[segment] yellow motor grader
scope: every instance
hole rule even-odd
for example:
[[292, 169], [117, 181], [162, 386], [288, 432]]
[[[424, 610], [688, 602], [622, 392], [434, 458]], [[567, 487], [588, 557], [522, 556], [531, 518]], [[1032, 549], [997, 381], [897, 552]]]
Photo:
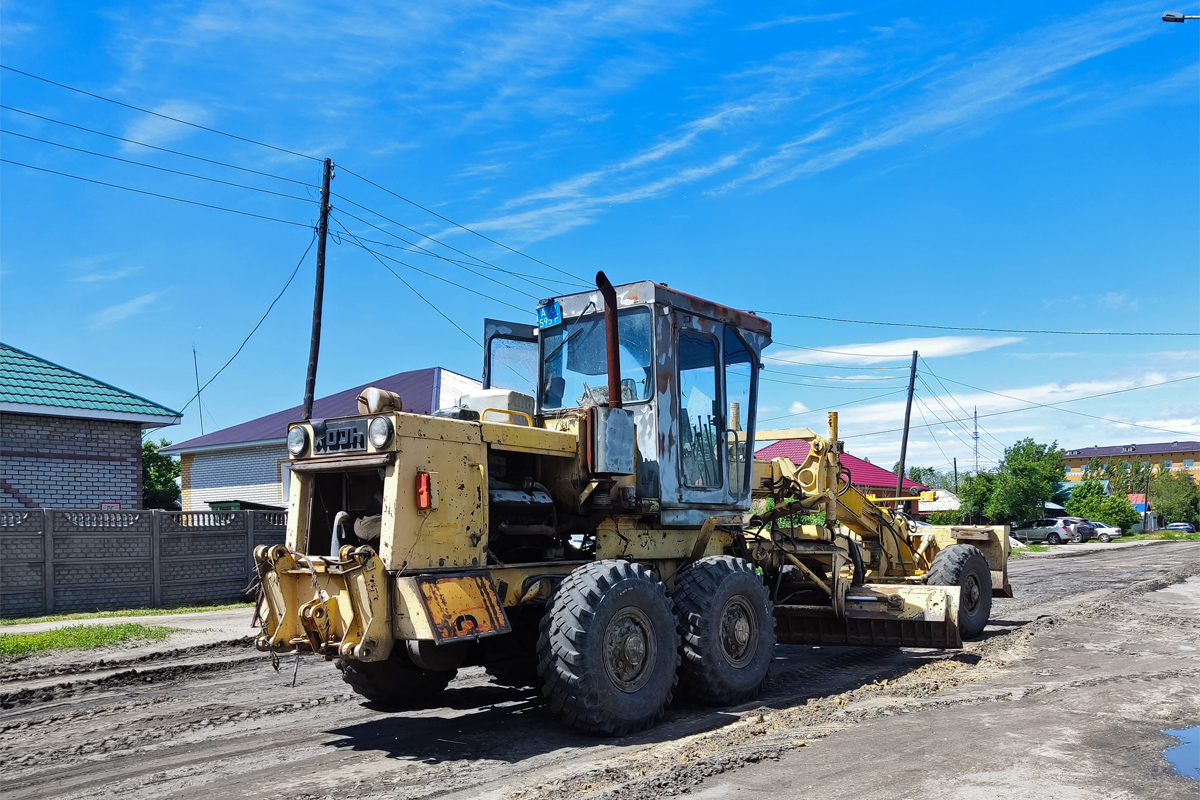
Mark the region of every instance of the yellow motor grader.
[[[772, 325], [764, 319], [648, 281], [613, 287], [601, 272], [595, 290], [548, 299], [537, 307], [538, 325], [485, 321], [484, 389], [432, 414], [404, 413], [402, 398], [374, 388], [362, 392], [356, 417], [298, 422], [288, 429], [291, 479], [287, 542], [254, 553], [261, 585], [259, 649], [277, 654], [310, 652], [335, 661], [345, 681], [366, 699], [391, 708], [426, 702], [467, 665], [481, 665], [501, 685], [540, 685], [551, 710], [570, 726], [616, 736], [651, 726], [678, 690], [701, 702], [723, 706], [745, 702], [761, 692], [776, 643], [955, 648], [984, 629], [994, 595], [1012, 596], [1007, 579], [1008, 531], [1002, 526], [923, 526], [864, 497], [841, 467], [836, 413], [823, 437], [808, 429], [755, 431], [758, 375]], [[803, 438], [810, 446], [803, 462], [755, 460], [755, 441]]]

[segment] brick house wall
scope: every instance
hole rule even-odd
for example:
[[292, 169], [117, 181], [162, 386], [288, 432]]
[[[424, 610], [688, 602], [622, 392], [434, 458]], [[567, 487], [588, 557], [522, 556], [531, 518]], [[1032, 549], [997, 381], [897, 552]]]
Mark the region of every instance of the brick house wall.
[[283, 484], [288, 456], [285, 443], [270, 444], [213, 451], [181, 454], [181, 506], [184, 511], [208, 511], [210, 502], [235, 500], [259, 503], [282, 508], [286, 506]]
[[31, 507], [96, 508], [103, 502], [119, 502], [123, 509], [139, 509], [142, 503], [141, 423], [78, 418], [5, 413], [0, 413], [0, 507], [14, 508]]

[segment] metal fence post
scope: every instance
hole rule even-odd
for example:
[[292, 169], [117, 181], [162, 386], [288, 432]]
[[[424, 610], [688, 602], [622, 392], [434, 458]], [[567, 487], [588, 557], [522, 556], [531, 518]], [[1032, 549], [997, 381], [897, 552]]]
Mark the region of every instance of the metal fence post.
[[53, 531], [53, 509], [45, 508], [42, 511], [43, 554], [44, 565], [43, 569], [44, 609], [44, 614], [52, 614], [55, 609], [54, 584], [54, 554]]
[[151, 510], [151, 568], [152, 590], [152, 605], [158, 607], [162, 605], [161, 568], [161, 519], [159, 510]]

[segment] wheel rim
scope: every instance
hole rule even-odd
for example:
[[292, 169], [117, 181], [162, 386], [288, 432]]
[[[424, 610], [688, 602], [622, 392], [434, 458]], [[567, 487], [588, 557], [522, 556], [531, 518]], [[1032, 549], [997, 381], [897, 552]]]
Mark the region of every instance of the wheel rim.
[[650, 619], [642, 610], [635, 607], [627, 607], [619, 610], [610, 620], [604, 632], [604, 661], [606, 672], [615, 686], [623, 692], [632, 693], [643, 687], [649, 680], [653, 673], [657, 655], [656, 641]]
[[970, 575], [966, 577], [964, 585], [962, 587], [961, 602], [965, 609], [969, 613], [974, 613], [978, 606], [981, 594], [981, 590], [978, 579], [975, 575]]
[[751, 661], [757, 648], [757, 627], [752, 607], [747, 599], [739, 595], [729, 599], [721, 611], [718, 634], [721, 652], [724, 659], [734, 667], [743, 667]]

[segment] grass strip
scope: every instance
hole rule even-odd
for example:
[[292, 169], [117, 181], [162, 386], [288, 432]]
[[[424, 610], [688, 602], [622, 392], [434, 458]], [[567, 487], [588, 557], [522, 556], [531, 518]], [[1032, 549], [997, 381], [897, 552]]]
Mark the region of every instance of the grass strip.
[[114, 624], [76, 625], [36, 633], [18, 634], [0, 634], [0, 659], [11, 659], [43, 651], [70, 649], [91, 649], [103, 646], [138, 641], [160, 641], [181, 629], [162, 626], [147, 626], [136, 623], [118, 623]]
[[255, 604], [247, 602], [204, 605], [192, 605], [169, 608], [151, 608], [147, 607], [107, 611], [81, 612], [42, 616], [0, 619], [0, 627], [46, 622], [128, 617], [185, 614], [222, 610], [241, 609], [252, 611]]

